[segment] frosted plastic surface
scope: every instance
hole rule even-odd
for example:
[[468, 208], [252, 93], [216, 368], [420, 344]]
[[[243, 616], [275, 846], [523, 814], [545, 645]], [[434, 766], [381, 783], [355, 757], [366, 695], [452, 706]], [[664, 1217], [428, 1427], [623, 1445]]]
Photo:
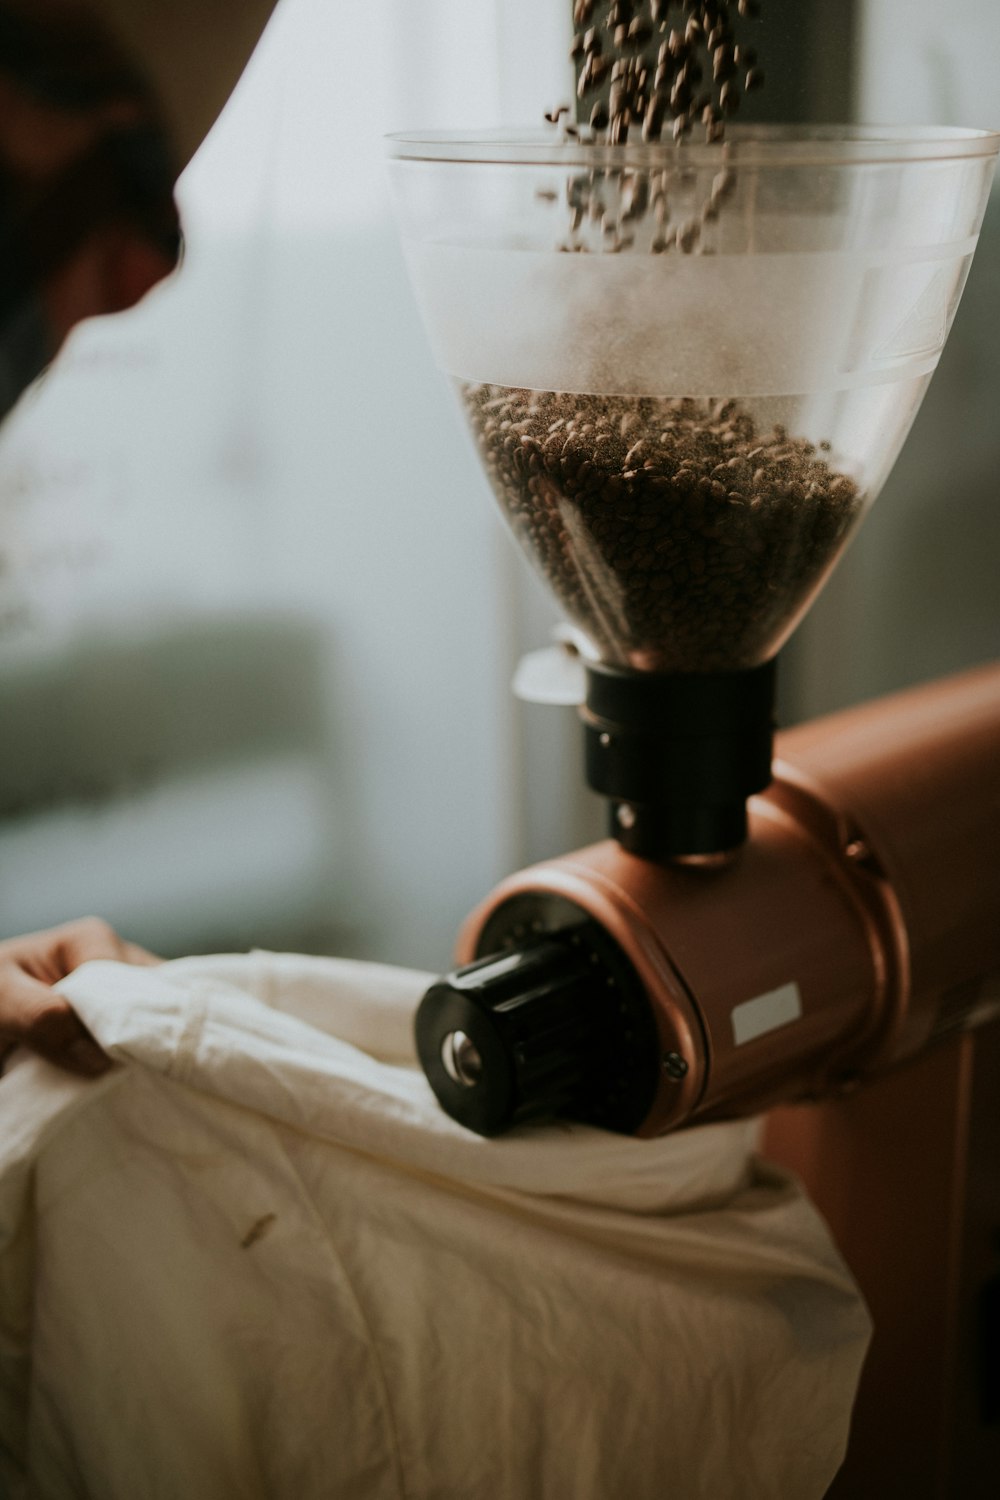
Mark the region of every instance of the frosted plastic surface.
[[544, 390], [640, 395], [763, 396], [851, 389], [896, 381], [911, 382], [933, 372], [954, 314], [976, 242], [972, 237], [945, 247], [921, 247], [905, 264], [887, 256], [830, 252], [751, 255], [558, 255], [536, 251], [408, 242], [407, 253], [437, 360], [445, 371], [468, 380]]

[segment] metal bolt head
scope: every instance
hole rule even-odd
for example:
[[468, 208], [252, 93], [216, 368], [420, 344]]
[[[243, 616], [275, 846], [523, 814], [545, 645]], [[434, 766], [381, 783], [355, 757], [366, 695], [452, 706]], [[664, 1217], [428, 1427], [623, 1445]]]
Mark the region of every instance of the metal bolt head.
[[879, 876], [883, 874], [882, 868], [874, 852], [863, 837], [853, 837], [844, 846], [844, 855], [854, 865], [874, 875]]
[[681, 1054], [671, 1051], [664, 1055], [662, 1061], [662, 1067], [667, 1076], [674, 1080], [680, 1080], [686, 1077], [689, 1070], [688, 1063]]
[[636, 820], [636, 816], [634, 808], [629, 803], [620, 803], [617, 807], [615, 816], [618, 823], [621, 828], [627, 831], [634, 827]]
[[482, 1057], [472, 1040], [462, 1030], [455, 1030], [448, 1033], [443, 1040], [441, 1048], [441, 1056], [446, 1072], [453, 1082], [465, 1088], [473, 1088], [482, 1080], [484, 1069]]

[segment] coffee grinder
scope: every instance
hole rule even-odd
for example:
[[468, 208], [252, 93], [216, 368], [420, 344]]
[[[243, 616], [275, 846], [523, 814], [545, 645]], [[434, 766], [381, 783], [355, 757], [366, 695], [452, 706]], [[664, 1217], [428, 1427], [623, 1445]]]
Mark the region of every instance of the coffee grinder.
[[[989, 1079], [999, 1077], [1000, 1006], [1000, 668], [983, 669], [773, 736], [774, 662], [879, 491], [916, 414], [955, 314], [985, 208], [1000, 136], [964, 130], [746, 128], [719, 145], [607, 145], [518, 133], [393, 137], [391, 172], [411, 275], [438, 363], [452, 380], [502, 513], [566, 613], [584, 686], [581, 709], [587, 782], [609, 802], [610, 839], [507, 878], [468, 918], [458, 943], [459, 968], [429, 989], [415, 1023], [420, 1060], [444, 1109], [484, 1136], [561, 1116], [647, 1137], [695, 1122], [767, 1111], [767, 1151], [801, 1173], [870, 1301], [877, 1329], [842, 1492], [973, 1495], [982, 1453], [1000, 1451], [1000, 1204], [980, 1182]], [[934, 1119], [935, 1146], [923, 1148], [923, 1121]]]

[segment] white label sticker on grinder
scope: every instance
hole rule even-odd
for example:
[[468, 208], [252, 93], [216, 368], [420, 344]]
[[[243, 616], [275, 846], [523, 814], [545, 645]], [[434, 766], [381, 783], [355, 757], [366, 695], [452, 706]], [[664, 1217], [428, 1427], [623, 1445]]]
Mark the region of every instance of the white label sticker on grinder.
[[732, 1012], [732, 1021], [734, 1041], [737, 1046], [750, 1042], [800, 1018], [802, 1014], [801, 995], [797, 984], [793, 981], [779, 988], [737, 1005]]

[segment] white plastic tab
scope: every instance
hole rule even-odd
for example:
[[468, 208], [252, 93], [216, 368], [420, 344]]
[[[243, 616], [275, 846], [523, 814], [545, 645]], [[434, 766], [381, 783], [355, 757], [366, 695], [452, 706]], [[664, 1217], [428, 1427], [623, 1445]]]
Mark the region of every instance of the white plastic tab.
[[801, 1018], [802, 1012], [801, 995], [797, 984], [793, 981], [774, 990], [739, 1004], [732, 1010], [732, 1021], [734, 1041], [737, 1046], [747, 1043]]
[[577, 652], [568, 641], [558, 643], [529, 653], [520, 660], [515, 672], [512, 685], [515, 696], [522, 701], [559, 705], [579, 705], [584, 701], [586, 694], [586, 682], [583, 664]]

